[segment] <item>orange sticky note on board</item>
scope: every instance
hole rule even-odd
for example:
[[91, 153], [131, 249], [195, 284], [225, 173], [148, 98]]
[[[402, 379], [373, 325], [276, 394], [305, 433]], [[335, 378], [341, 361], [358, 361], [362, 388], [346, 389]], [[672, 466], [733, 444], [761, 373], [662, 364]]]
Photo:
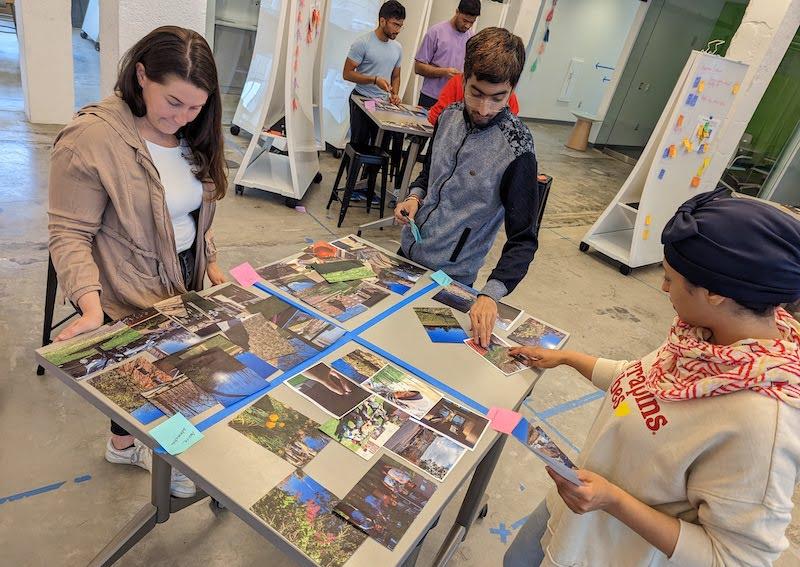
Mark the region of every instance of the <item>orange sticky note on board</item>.
[[677, 124], [676, 124], [678, 128], [682, 127], [684, 119], [684, 115], [680, 114], [677, 119]]
[[645, 229], [642, 234], [643, 240], [647, 240], [649, 237], [649, 233], [650, 233], [649, 229]]
[[669, 148], [669, 157], [672, 158], [676, 156], [677, 152], [676, 146], [674, 145], [670, 145]]
[[732, 88], [732, 92], [734, 95], [737, 94], [740, 88], [740, 84], [736, 83], [738, 84], [734, 84]]
[[700, 177], [698, 176], [696, 176], [692, 178], [691, 183], [691, 187], [695, 188], [699, 186], [701, 181]]

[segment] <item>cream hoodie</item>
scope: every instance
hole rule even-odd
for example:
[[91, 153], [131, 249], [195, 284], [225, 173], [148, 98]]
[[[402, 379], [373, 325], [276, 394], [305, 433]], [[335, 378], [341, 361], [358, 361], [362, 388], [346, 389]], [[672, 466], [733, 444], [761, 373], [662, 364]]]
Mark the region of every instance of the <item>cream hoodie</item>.
[[[791, 519], [792, 497], [800, 466], [800, 411], [776, 400], [747, 390], [720, 396], [675, 402], [659, 401], [641, 386], [643, 381], [629, 362], [598, 359], [591, 382], [608, 392], [587, 438], [578, 466], [603, 476], [648, 505], [680, 520], [680, 536], [671, 559], [604, 510], [577, 516], [568, 509], [555, 490], [546, 497], [551, 517], [541, 543], [546, 554], [541, 566], [630, 567], [682, 566], [693, 567], [769, 566], [789, 544], [784, 533]], [[655, 351], [642, 359], [642, 370], [646, 374], [655, 358]]]

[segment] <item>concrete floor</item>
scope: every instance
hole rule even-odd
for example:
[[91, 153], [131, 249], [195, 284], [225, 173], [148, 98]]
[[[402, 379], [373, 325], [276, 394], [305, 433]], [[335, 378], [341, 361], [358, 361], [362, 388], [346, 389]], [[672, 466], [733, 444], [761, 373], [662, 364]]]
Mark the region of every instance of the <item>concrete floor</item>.
[[[0, 548], [5, 565], [84, 565], [149, 498], [149, 475], [140, 469], [110, 465], [102, 458], [109, 422], [55, 379], [35, 376], [32, 350], [38, 346], [47, 257], [46, 205], [49, 149], [58, 127], [29, 125], [23, 118], [14, 36], [0, 35], [0, 202], [0, 359], [4, 365], [0, 388], [0, 510]], [[624, 278], [610, 262], [577, 251], [580, 238], [621, 184], [630, 167], [594, 151], [579, 155], [562, 148], [569, 130], [561, 126], [532, 124], [541, 169], [555, 178], [540, 238], [540, 248], [528, 276], [508, 301], [572, 333], [569, 347], [610, 357], [637, 357], [660, 345], [674, 313], [660, 287], [661, 270], [657, 267], [643, 268]], [[226, 268], [242, 262], [265, 263], [293, 253], [309, 239], [326, 239], [352, 232], [355, 225], [377, 217], [356, 209], [349, 211], [343, 228], [336, 229], [337, 204], [327, 213], [324, 207], [338, 164], [329, 154], [321, 155], [322, 184], [311, 188], [303, 201], [306, 213], [284, 208], [282, 198], [252, 189], [237, 197], [232, 192], [219, 204], [216, 227], [221, 262]], [[286, 559], [229, 512], [215, 516], [205, 504], [199, 504], [181, 512], [150, 534], [120, 561], [119, 565], [290, 565]], [[552, 486], [539, 461], [515, 442], [508, 442], [489, 489], [489, 515], [473, 528], [451, 564], [473, 567], [498, 565], [520, 522]], [[556, 369], [545, 373], [522, 411], [529, 417], [542, 418], [572, 454], [579, 450], [599, 403], [597, 390], [575, 373]], [[425, 542], [418, 565], [429, 565], [453, 519], [461, 499], [457, 495]], [[800, 516], [788, 531], [793, 546], [775, 565], [800, 565]], [[392, 249], [397, 246], [397, 230], [392, 229], [364, 235]], [[228, 160], [239, 163], [243, 140], [228, 136]], [[486, 264], [493, 267], [502, 245], [501, 235]]]

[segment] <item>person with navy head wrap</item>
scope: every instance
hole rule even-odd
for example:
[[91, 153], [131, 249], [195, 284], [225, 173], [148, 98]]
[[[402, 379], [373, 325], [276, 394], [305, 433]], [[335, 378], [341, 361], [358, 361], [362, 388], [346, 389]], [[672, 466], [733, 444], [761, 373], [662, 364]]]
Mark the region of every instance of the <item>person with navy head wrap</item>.
[[738, 566], [770, 566], [789, 545], [784, 533], [792, 517], [792, 492], [800, 476], [800, 323], [778, 305], [800, 298], [800, 220], [766, 203], [713, 192], [699, 195], [682, 204], [664, 230], [664, 289], [678, 314], [662, 347], [636, 361], [607, 360], [578, 352], [527, 347], [512, 348], [510, 354], [526, 359], [531, 367], [551, 368], [565, 363], [590, 379], [595, 386], [608, 391], [578, 459], [580, 487], [548, 469], [556, 487], [523, 525], [505, 556], [504, 567], [575, 565], [599, 567]]

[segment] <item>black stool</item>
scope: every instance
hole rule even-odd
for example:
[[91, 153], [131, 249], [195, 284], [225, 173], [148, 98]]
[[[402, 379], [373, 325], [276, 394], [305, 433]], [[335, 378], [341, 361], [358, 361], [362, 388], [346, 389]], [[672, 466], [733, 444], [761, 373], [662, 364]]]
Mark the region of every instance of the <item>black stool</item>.
[[362, 144], [355, 144], [347, 143], [326, 209], [329, 209], [333, 200], [339, 200], [339, 184], [346, 167], [347, 171], [347, 181], [343, 190], [344, 194], [341, 200], [341, 207], [337, 227], [341, 227], [354, 190], [362, 167], [366, 168], [368, 179], [366, 207], [366, 212], [370, 212], [375, 189], [376, 178], [379, 170], [381, 173], [380, 200], [380, 216], [383, 217], [385, 205], [386, 191], [390, 159], [389, 154], [378, 147]]
[[[77, 310], [54, 325], [53, 320], [57, 290], [58, 285], [56, 272], [51, 258], [49, 255], [48, 260], [44, 315], [42, 337], [42, 347], [52, 342], [51, 337], [52, 331], [60, 326], [73, 317], [78, 314]], [[45, 370], [41, 365], [37, 366], [36, 374], [40, 376], [44, 374]]]

